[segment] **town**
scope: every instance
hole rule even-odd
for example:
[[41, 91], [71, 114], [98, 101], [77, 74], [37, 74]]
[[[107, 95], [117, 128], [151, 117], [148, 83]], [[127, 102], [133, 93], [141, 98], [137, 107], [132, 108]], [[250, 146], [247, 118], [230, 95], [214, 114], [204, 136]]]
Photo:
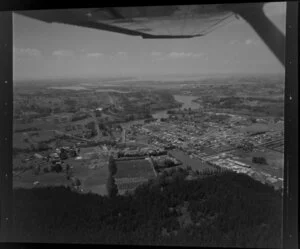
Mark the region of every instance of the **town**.
[[[165, 89], [145, 88], [142, 83], [138, 86], [127, 88], [123, 85], [112, 86], [110, 89], [96, 88], [80, 90], [39, 89], [45, 93], [30, 99], [21, 87], [22, 94], [17, 94], [14, 145], [14, 187], [30, 187], [53, 185], [68, 185], [84, 193], [92, 192], [107, 196], [107, 180], [109, 176], [109, 161], [112, 157], [117, 166], [118, 170], [114, 177], [119, 187], [119, 194], [133, 191], [140, 184], [157, 177], [169, 169], [187, 169], [192, 173], [208, 170], [225, 169], [248, 175], [261, 182], [273, 186], [277, 189], [283, 187], [283, 156], [284, 150], [283, 117], [281, 112], [262, 113], [263, 110], [273, 110], [280, 103], [282, 94], [281, 85], [278, 81], [272, 84], [272, 80], [267, 80], [261, 87], [263, 93], [271, 90], [274, 92], [270, 99], [249, 95], [250, 90], [253, 90], [255, 83], [243, 84], [242, 90], [240, 84], [230, 85], [225, 89], [220, 82], [212, 89], [221, 96], [229, 96], [219, 100], [205, 98], [212, 91], [211, 84], [199, 84], [195, 82], [180, 84], [176, 82], [169, 94]], [[46, 109], [41, 105], [37, 108], [38, 101], [46, 102], [46, 99], [56, 107]], [[230, 94], [234, 94], [234, 91], [245, 92], [246, 97], [229, 99]], [[254, 108], [251, 101], [257, 103], [255, 108], [268, 104], [264, 109], [258, 109], [249, 116], [249, 108]], [[68, 100], [60, 98], [60, 93], [68, 90]], [[34, 114], [26, 109], [29, 105], [33, 106]], [[243, 105], [244, 113], [234, 105]], [[57, 101], [66, 104], [57, 106]], [[71, 109], [78, 105], [78, 111]], [[134, 109], [133, 102], [138, 104]]]

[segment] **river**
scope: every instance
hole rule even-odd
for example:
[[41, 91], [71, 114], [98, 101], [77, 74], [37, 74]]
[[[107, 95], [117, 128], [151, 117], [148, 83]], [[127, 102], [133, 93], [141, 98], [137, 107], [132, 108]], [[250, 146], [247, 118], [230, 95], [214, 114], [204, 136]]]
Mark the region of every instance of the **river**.
[[172, 156], [179, 160], [183, 163], [182, 167], [192, 166], [190, 167], [194, 170], [198, 170], [200, 171], [206, 169], [214, 170], [214, 167], [211, 166], [206, 163], [200, 162], [202, 161], [196, 158], [192, 158], [184, 152], [180, 150], [176, 149], [174, 150], [169, 151]]
[[[200, 107], [200, 104], [192, 101], [196, 99], [199, 98], [195, 96], [181, 95], [173, 95], [176, 101], [183, 103], [181, 109], [187, 108], [196, 109]], [[158, 119], [163, 118], [167, 118], [168, 116], [167, 111], [172, 109], [168, 109], [166, 110], [158, 111], [153, 114], [152, 113], [153, 118]], [[139, 119], [141, 120], [137, 120], [126, 122], [121, 124], [124, 128], [128, 128], [132, 125], [137, 124], [144, 124], [144, 120], [146, 119]], [[177, 109], [176, 107], [175, 109]]]
[[[192, 101], [198, 98], [196, 96], [178, 95], [173, 95], [176, 101], [183, 103], [181, 109], [189, 108], [193, 109], [197, 109], [201, 106], [197, 103]], [[158, 119], [163, 118], [167, 118], [168, 116], [167, 111], [169, 110], [162, 110], [164, 111], [159, 111], [152, 115], [154, 118]]]

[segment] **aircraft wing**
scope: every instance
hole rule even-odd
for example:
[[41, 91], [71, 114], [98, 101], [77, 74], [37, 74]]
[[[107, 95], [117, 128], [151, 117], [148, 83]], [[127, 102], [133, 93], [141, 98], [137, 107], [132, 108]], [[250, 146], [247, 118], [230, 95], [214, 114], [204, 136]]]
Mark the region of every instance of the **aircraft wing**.
[[237, 8], [245, 8], [245, 4], [237, 4], [233, 5], [223, 4], [214, 4], [210, 5], [185, 5], [163, 6], [124, 7], [115, 7], [96, 9], [76, 9], [54, 10], [24, 11], [18, 11], [16, 13], [46, 22], [53, 23], [60, 23], [85, 27], [95, 29], [120, 33], [135, 36], [139, 36], [145, 39], [188, 38], [202, 36], [208, 33], [217, 27], [229, 21], [233, 20], [235, 15], [232, 9]]
[[17, 11], [16, 13], [42, 21], [50, 23], [59, 23], [79, 26], [98, 30], [102, 30], [140, 37], [144, 39], [171, 39], [199, 37], [208, 34], [213, 30], [231, 21], [236, 17], [240, 16], [249, 23], [282, 64], [284, 65], [284, 51], [285, 37], [278, 29], [265, 15], [263, 11], [263, 7], [264, 3], [244, 3], [240, 4], [220, 4], [198, 5], [149, 6], [135, 7], [109, 7], [103, 8], [69, 9], [51, 10]]

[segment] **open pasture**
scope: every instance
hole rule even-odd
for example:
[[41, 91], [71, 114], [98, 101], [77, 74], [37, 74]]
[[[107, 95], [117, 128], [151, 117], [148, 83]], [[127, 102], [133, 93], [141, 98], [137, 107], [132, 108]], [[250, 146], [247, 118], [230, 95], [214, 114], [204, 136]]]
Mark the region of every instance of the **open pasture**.
[[155, 175], [152, 166], [150, 162], [144, 159], [140, 159], [138, 160], [118, 161], [116, 161], [117, 169], [117, 173], [115, 177], [118, 178], [128, 178], [143, 177], [149, 179], [155, 177]]

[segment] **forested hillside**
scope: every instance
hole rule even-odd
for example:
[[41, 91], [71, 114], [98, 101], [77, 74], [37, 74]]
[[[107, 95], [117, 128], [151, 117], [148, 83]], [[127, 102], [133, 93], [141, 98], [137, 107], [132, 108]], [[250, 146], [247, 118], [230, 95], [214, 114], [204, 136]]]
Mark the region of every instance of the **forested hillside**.
[[260, 247], [281, 248], [282, 206], [281, 192], [275, 190], [271, 187], [260, 183], [245, 175], [224, 171], [218, 171], [217, 173], [203, 175], [202, 179], [187, 181], [177, 177], [173, 182], [153, 181], [138, 188], [134, 195], [120, 196], [112, 198], [99, 196], [95, 194], [79, 194], [65, 187], [37, 188], [29, 190], [21, 189], [14, 190], [14, 241], [41, 242], [64, 242], [130, 244], [173, 245], [200, 246]]

